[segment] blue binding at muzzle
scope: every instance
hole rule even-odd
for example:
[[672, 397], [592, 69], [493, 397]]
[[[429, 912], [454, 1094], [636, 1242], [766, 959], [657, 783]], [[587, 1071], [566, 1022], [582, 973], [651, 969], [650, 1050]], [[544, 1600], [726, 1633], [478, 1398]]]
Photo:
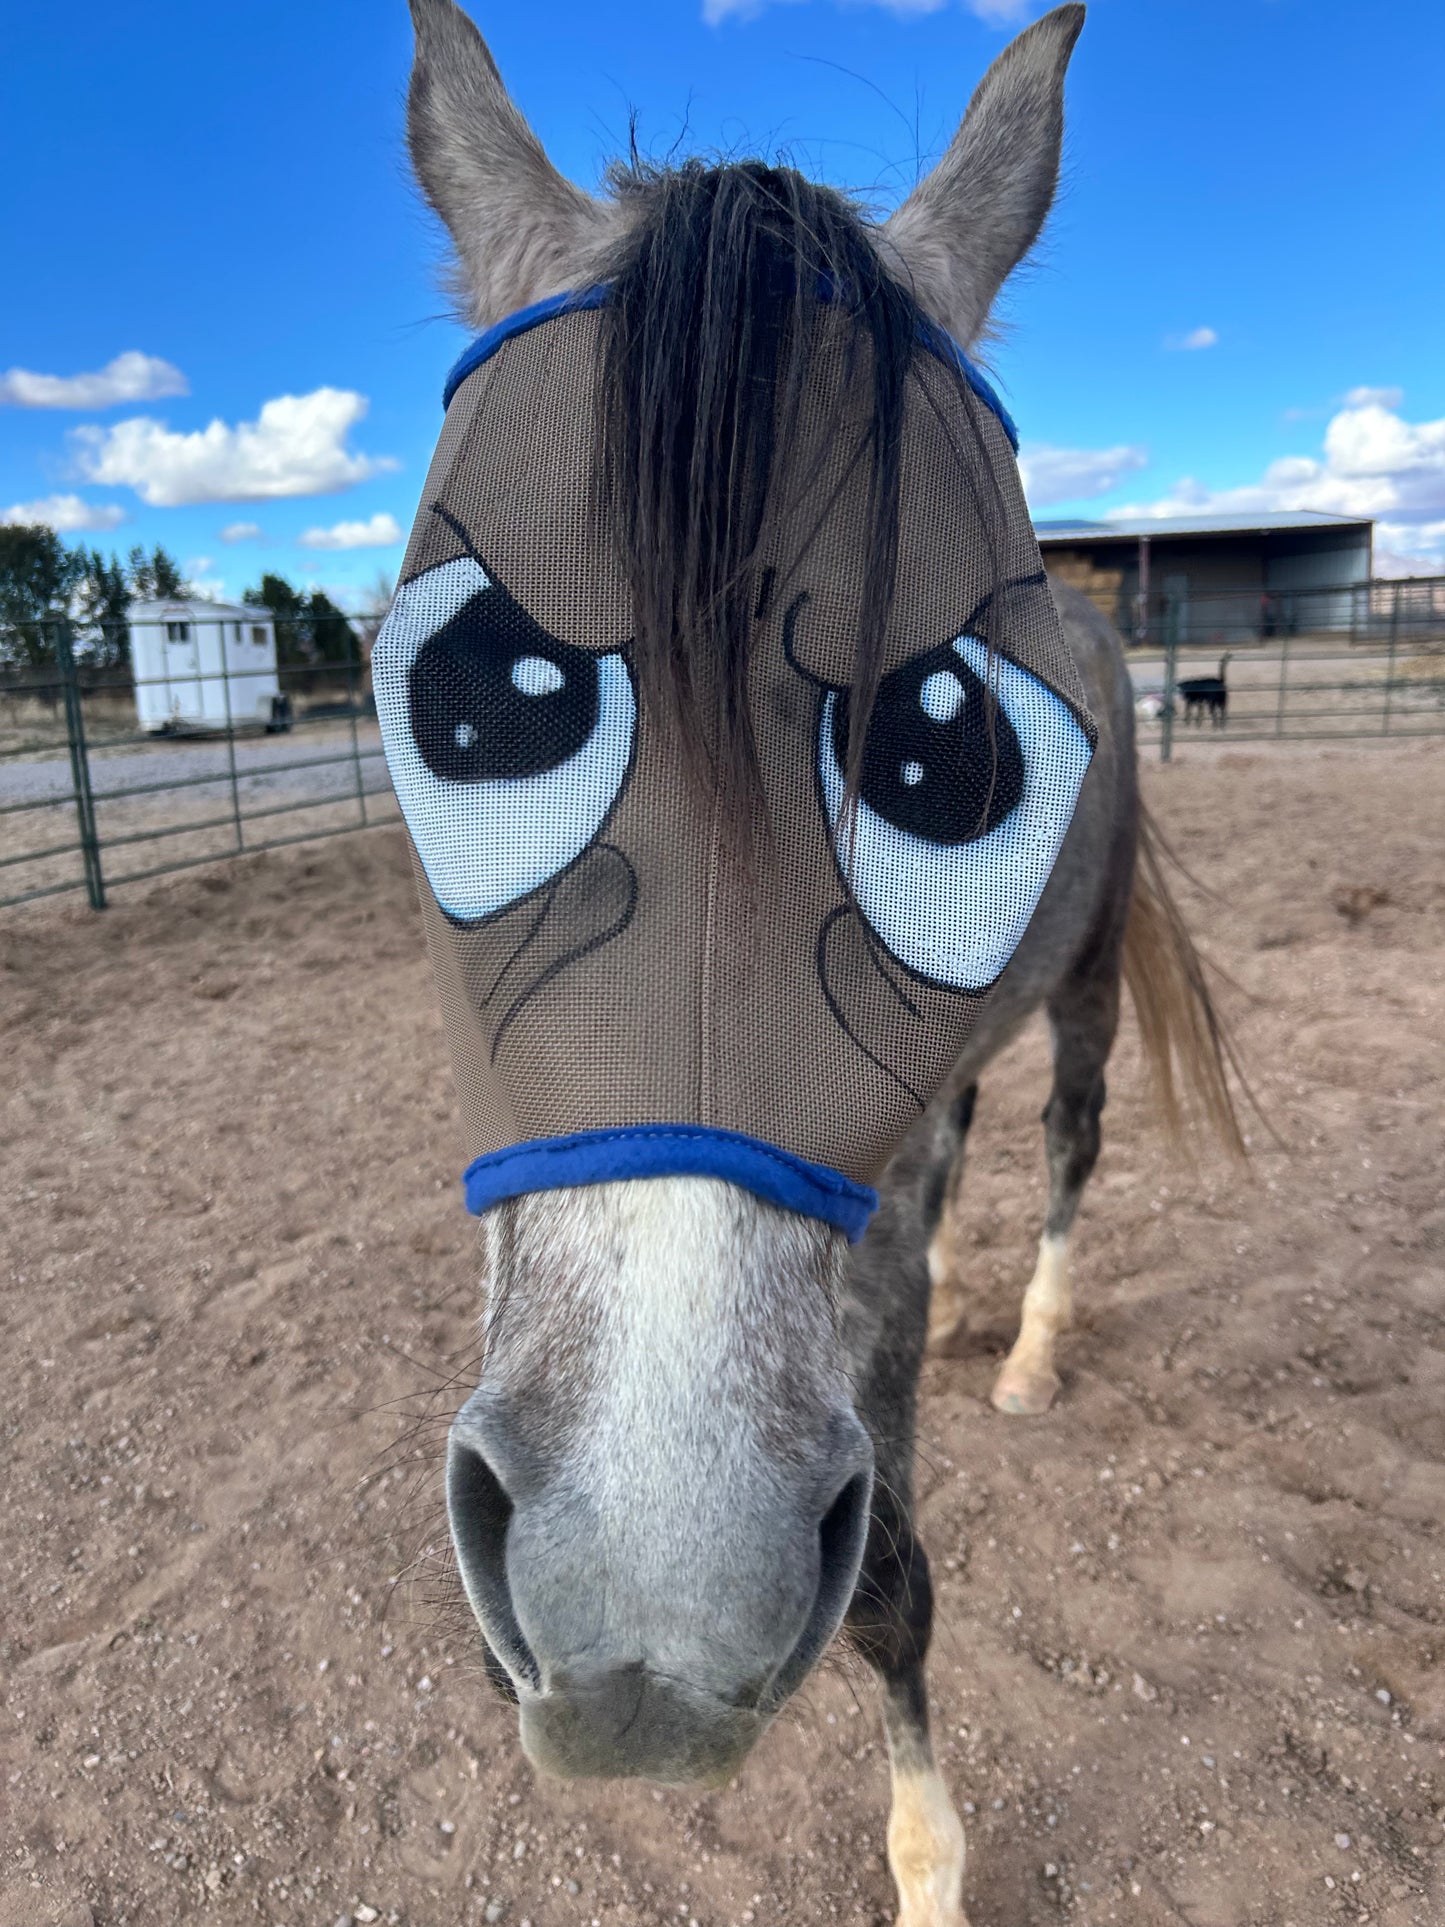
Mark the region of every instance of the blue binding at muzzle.
[[739, 1132], [697, 1125], [643, 1125], [582, 1132], [562, 1137], [526, 1141], [477, 1158], [463, 1174], [467, 1210], [478, 1216], [503, 1199], [545, 1190], [671, 1175], [705, 1176], [729, 1182], [785, 1210], [829, 1223], [844, 1231], [851, 1244], [860, 1241], [879, 1202], [877, 1191], [771, 1144]]

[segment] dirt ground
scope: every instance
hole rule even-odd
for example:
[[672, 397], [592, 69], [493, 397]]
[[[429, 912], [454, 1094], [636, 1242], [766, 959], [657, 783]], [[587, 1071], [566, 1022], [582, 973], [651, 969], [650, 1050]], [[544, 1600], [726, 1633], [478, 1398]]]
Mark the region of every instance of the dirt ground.
[[[123, 896], [105, 916], [41, 904], [0, 921], [4, 1600], [0, 1612], [0, 1927], [169, 1927], [169, 1922], [640, 1927], [887, 1921], [886, 1768], [869, 1680], [837, 1661], [805, 1690], [730, 1789], [699, 1794], [537, 1782], [519, 1752], [511, 1713], [487, 1694], [445, 1573], [438, 1453], [472, 1361], [473, 1227], [459, 1206], [456, 1113], [409, 874], [391, 829], [204, 870]], [[985, 1401], [1030, 1265], [1042, 1207], [1043, 1037], [1028, 1035], [984, 1086], [967, 1190], [973, 1317], [961, 1355], [927, 1365], [920, 1448], [921, 1523], [939, 1583], [933, 1682], [941, 1763], [967, 1818], [973, 1927], [1438, 1925], [1445, 1917], [1445, 861], [1445, 743], [1240, 749], [1192, 744], [1147, 786], [1166, 828], [1215, 898], [1185, 892], [1197, 929], [1242, 988], [1229, 1002], [1280, 1146], [1255, 1126], [1253, 1174], [1173, 1162], [1158, 1142], [1128, 1029], [1115, 1062], [1104, 1154], [1082, 1216], [1075, 1274], [1083, 1321], [1063, 1349], [1063, 1401], [1045, 1420], [1001, 1419]]]

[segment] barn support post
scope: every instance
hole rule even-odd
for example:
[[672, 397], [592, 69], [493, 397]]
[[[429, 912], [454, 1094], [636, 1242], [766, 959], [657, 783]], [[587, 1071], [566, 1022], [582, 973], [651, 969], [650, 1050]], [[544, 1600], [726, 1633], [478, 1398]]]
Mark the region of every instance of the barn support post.
[[82, 706], [69, 621], [63, 617], [55, 624], [55, 651], [64, 704], [68, 747], [84, 875], [88, 899], [93, 910], [103, 910], [107, 904], [89, 769]]

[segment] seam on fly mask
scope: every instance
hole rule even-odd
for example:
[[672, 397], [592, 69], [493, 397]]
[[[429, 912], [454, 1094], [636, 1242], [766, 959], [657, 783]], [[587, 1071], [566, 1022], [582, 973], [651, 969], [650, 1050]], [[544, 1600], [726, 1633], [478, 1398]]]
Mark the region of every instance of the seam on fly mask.
[[716, 926], [716, 909], [719, 851], [721, 835], [721, 797], [715, 793], [711, 805], [710, 816], [707, 896], [700, 991], [700, 1037], [699, 1104], [702, 1121], [711, 1127], [713, 1119], [713, 1093], [712, 1044], [713, 948]]

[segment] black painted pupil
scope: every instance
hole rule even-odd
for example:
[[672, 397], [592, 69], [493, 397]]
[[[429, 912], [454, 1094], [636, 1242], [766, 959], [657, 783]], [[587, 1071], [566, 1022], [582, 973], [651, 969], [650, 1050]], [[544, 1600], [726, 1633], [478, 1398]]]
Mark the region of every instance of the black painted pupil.
[[[1023, 759], [1015, 730], [997, 697], [951, 645], [944, 645], [882, 678], [863, 749], [860, 799], [895, 828], [939, 845], [956, 845], [975, 840], [997, 827], [1021, 801], [1024, 787]], [[835, 697], [832, 743], [840, 768], [847, 769], [849, 717], [847, 690]]]
[[436, 777], [460, 783], [532, 776], [559, 766], [585, 746], [596, 728], [599, 704], [597, 663], [592, 654], [549, 636], [498, 583], [472, 597], [419, 651], [409, 673], [410, 726], [421, 755]]

